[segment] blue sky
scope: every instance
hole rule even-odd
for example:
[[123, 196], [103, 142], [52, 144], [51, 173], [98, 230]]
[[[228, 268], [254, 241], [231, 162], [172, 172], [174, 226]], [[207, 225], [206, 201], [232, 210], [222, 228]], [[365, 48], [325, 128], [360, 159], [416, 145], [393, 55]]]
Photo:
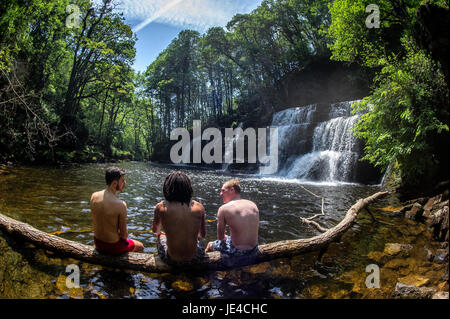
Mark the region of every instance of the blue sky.
[[224, 27], [233, 16], [238, 13], [249, 13], [259, 5], [262, 0], [121, 0], [119, 10], [123, 12], [126, 20], [126, 23], [130, 25], [137, 36], [138, 40], [136, 44], [136, 59], [133, 67], [139, 71], [145, 71], [148, 65], [155, 60], [159, 53], [165, 49], [181, 30], [188, 29], [192, 29], [202, 33], [206, 32], [209, 27], [216, 26], [220, 26]]

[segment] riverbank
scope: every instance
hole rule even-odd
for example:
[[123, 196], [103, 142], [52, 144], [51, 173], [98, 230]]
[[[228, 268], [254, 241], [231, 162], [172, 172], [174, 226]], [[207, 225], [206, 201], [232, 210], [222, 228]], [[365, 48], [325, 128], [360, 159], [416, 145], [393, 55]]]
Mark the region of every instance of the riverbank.
[[383, 265], [382, 269], [389, 271], [396, 271], [400, 276], [389, 298], [404, 299], [449, 299], [449, 280], [448, 276], [449, 266], [449, 194], [448, 181], [437, 186], [436, 190], [445, 190], [440, 193], [430, 196], [425, 196], [406, 201], [401, 208], [391, 213], [402, 216], [405, 220], [405, 224], [410, 225], [415, 223], [424, 225], [432, 240], [425, 244], [386, 243], [383, 252], [372, 252], [368, 255], [375, 262]]

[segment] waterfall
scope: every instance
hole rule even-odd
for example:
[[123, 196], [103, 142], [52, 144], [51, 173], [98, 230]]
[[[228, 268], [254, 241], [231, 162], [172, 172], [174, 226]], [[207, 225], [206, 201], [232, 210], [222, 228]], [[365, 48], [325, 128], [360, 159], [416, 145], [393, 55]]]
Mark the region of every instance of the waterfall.
[[274, 114], [271, 126], [278, 128], [279, 140], [278, 148], [279, 154], [279, 176], [303, 180], [324, 181], [355, 182], [358, 178], [359, 159], [362, 147], [361, 142], [353, 135], [353, 128], [360, 115], [351, 115], [351, 106], [354, 101], [349, 101], [330, 104], [315, 104], [283, 110]]
[[[236, 141], [240, 138], [241, 133], [239, 130], [238, 133], [234, 136], [232, 141], [228, 142], [229, 143], [231, 143], [231, 147], [227, 148], [225, 144], [225, 152], [222, 161], [222, 171], [226, 172], [227, 171], [230, 164], [226, 162], [226, 158], [228, 158], [232, 153], [233, 155], [233, 150], [235, 149], [235, 145]], [[237, 127], [242, 129], [243, 125], [243, 122], [240, 122]], [[224, 138], [224, 142], [227, 143], [227, 141], [226, 142]]]

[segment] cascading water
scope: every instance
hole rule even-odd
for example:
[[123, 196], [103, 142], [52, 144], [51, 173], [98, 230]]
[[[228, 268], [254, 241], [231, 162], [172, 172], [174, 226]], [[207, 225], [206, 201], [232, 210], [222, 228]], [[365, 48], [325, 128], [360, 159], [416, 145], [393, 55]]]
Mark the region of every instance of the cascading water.
[[[332, 104], [315, 104], [302, 107], [291, 108], [274, 114], [271, 126], [278, 128], [279, 140], [278, 148], [279, 154], [279, 176], [303, 180], [322, 181], [354, 182], [362, 179], [358, 169], [368, 169], [367, 164], [363, 164], [359, 161], [362, 148], [362, 143], [353, 135], [353, 128], [360, 115], [351, 115], [351, 106], [354, 101], [349, 101]], [[373, 169], [370, 173], [372, 179]]]
[[[240, 138], [240, 131], [237, 132], [239, 133], [235, 135], [230, 143], [231, 143], [231, 147], [229, 147], [227, 148], [225, 144], [225, 151], [222, 162], [222, 171], [227, 172], [230, 164], [231, 163], [227, 163], [226, 160], [233, 152], [235, 145], [236, 141]], [[237, 127], [242, 129], [243, 125], [243, 124], [244, 123], [240, 122]], [[229, 141], [223, 141], [226, 143]]]

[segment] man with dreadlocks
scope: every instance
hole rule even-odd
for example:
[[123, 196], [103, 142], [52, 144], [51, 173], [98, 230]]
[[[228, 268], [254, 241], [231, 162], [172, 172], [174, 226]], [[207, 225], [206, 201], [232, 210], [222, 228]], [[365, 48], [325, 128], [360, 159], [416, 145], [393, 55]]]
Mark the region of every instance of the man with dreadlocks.
[[[198, 238], [204, 238], [206, 234], [205, 215], [205, 210], [202, 204], [191, 199], [193, 191], [190, 179], [187, 175], [180, 171], [174, 171], [166, 177], [163, 186], [163, 192], [165, 200], [157, 204], [154, 211], [154, 216], [152, 230], [158, 237], [158, 253], [166, 262], [179, 264], [185, 262], [191, 262], [199, 259], [204, 256], [204, 248]], [[163, 229], [165, 233], [161, 232], [161, 225]]]

